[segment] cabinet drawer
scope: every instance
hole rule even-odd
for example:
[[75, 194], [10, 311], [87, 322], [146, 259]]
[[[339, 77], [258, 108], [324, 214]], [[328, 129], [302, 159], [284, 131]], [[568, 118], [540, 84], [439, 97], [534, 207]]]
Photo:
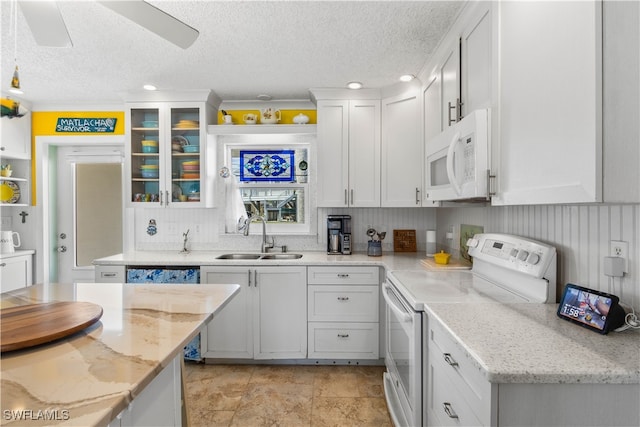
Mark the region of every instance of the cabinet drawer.
[[109, 265], [95, 265], [95, 283], [125, 283], [126, 281], [125, 266]]
[[467, 403], [480, 420], [490, 420], [490, 412], [491, 385], [484, 376], [479, 366], [451, 335], [450, 336], [438, 322], [432, 322], [430, 326], [429, 359], [429, 365], [447, 376], [447, 382], [455, 386], [459, 394]]
[[325, 267], [308, 267], [308, 284], [330, 284], [359, 285], [364, 284], [379, 285], [379, 267], [364, 267], [342, 266], [329, 266]]
[[378, 353], [379, 345], [378, 340], [379, 332], [378, 323], [352, 323], [308, 322], [308, 358], [327, 358], [346, 359], [350, 358], [365, 359], [378, 359]]
[[308, 288], [308, 321], [326, 321], [377, 322], [379, 313], [379, 286], [344, 286], [322, 285], [310, 285]]
[[463, 397], [463, 393], [456, 386], [452, 381], [452, 376], [448, 374], [447, 370], [442, 367], [440, 363], [429, 363], [429, 375], [431, 379], [431, 386], [428, 392], [428, 407], [427, 411], [429, 419], [429, 425], [446, 426], [480, 426], [485, 425], [476, 416], [474, 409]]

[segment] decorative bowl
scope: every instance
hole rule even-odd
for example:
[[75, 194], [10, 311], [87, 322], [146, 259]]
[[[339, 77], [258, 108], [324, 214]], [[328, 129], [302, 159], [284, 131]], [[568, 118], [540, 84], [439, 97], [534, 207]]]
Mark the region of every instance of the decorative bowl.
[[436, 264], [440, 264], [444, 265], [448, 264], [450, 256], [450, 254], [443, 252], [445, 251], [440, 251], [440, 253], [436, 253], [432, 256], [434, 256], [434, 260]]
[[157, 128], [159, 123], [158, 121], [142, 121], [141, 123], [142, 127], [147, 128]]
[[158, 170], [141, 170], [141, 174], [142, 178], [157, 178], [159, 177], [159, 173]]
[[147, 145], [142, 147], [142, 152], [145, 153], [158, 153], [158, 146], [155, 146]]
[[182, 150], [186, 153], [198, 153], [199, 151], [199, 146], [197, 145], [186, 145], [182, 147]]

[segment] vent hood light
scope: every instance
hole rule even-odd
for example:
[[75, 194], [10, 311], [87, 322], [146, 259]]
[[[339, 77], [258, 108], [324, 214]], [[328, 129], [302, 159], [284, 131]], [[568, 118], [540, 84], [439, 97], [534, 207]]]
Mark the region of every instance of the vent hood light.
[[363, 87], [363, 85], [361, 82], [353, 81], [346, 84], [349, 89], [359, 89]]

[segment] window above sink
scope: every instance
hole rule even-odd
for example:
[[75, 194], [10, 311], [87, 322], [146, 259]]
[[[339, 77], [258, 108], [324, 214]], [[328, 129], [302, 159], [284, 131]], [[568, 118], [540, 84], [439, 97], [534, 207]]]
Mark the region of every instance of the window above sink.
[[[315, 135], [257, 135], [218, 135], [218, 146], [222, 147], [224, 163], [220, 166], [226, 166], [236, 178], [244, 206], [249, 216], [263, 216], [267, 223], [267, 235], [307, 234], [311, 232], [311, 184], [310, 173], [312, 169], [312, 144], [315, 140]], [[249, 229], [251, 234], [260, 234], [259, 227]]]

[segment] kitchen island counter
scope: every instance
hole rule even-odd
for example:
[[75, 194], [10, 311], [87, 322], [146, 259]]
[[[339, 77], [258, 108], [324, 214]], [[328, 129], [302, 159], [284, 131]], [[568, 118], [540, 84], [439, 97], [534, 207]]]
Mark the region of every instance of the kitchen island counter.
[[57, 301], [84, 301], [100, 305], [103, 309], [101, 320], [86, 329], [67, 338], [32, 348], [2, 354], [1, 379], [2, 425], [75, 425], [79, 426], [106, 425], [116, 418], [153, 380], [166, 367], [181, 354], [183, 348], [199, 331], [239, 290], [239, 285], [142, 285], [79, 283], [38, 285], [2, 294], [1, 308]]

